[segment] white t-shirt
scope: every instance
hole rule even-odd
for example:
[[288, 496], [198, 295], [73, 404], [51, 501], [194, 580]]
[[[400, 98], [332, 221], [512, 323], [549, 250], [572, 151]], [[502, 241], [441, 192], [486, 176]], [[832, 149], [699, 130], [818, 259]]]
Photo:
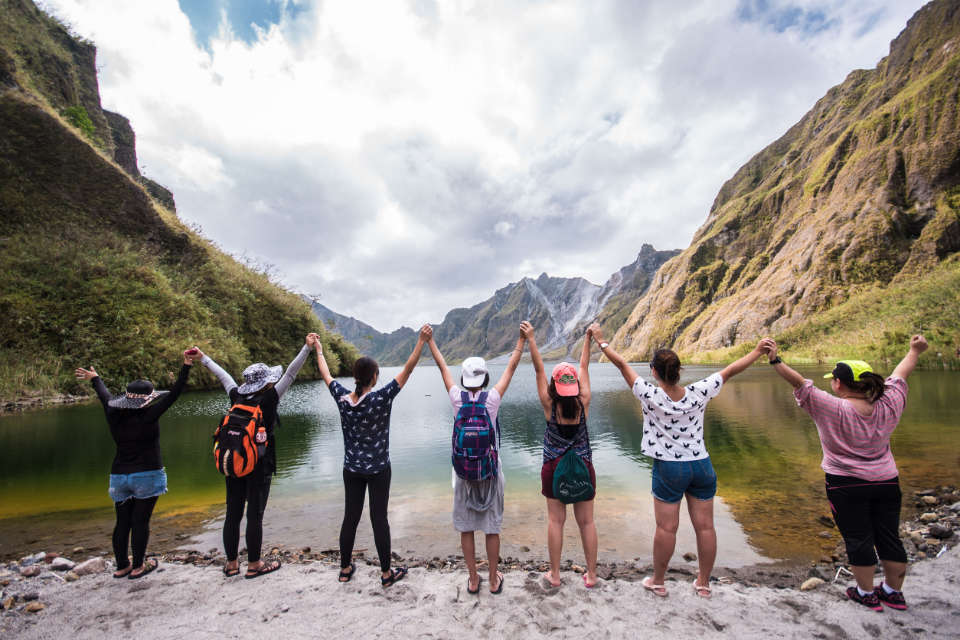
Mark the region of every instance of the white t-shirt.
[[686, 461], [703, 459], [709, 457], [703, 438], [704, 413], [708, 401], [718, 394], [724, 383], [719, 371], [704, 379], [686, 386], [686, 393], [680, 401], [674, 401], [658, 386], [638, 377], [633, 386], [633, 393], [641, 403], [644, 416], [642, 454], [664, 461]]
[[[498, 411], [501, 401], [501, 397], [496, 388], [489, 389], [485, 405], [493, 425], [497, 424], [496, 423]], [[453, 385], [449, 391], [449, 397], [453, 408], [454, 418], [463, 404], [462, 399], [462, 390], [458, 385]], [[475, 401], [483, 390], [476, 392], [472, 392], [468, 391], [468, 397], [471, 401]]]

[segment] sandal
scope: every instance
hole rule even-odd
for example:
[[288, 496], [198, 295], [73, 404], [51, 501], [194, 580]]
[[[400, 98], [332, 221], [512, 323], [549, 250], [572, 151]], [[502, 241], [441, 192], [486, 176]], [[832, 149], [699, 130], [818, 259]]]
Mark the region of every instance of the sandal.
[[143, 563], [141, 572], [136, 574], [132, 570], [127, 576], [128, 579], [138, 579], [150, 573], [158, 568], [159, 562], [154, 558], [149, 558]]
[[[352, 578], [356, 570], [355, 564], [351, 562], [347, 567], [342, 567], [338, 575], [338, 582], [343, 583], [349, 582]], [[345, 574], [344, 569], [349, 569]]]
[[239, 575], [240, 571], [239, 566], [234, 568], [229, 568], [225, 565], [222, 571], [225, 577], [233, 577]]
[[257, 569], [251, 570], [249, 566], [244, 576], [246, 579], [252, 579], [276, 571], [281, 567], [281, 563], [278, 560], [270, 563], [264, 563]]
[[667, 597], [668, 593], [666, 587], [662, 584], [659, 585], [652, 583], [652, 576], [648, 576], [643, 579], [641, 583], [644, 588], [659, 597]]
[[480, 590], [480, 586], [482, 583], [482, 577], [478, 577], [477, 589], [471, 590], [470, 587], [470, 582], [468, 577], [468, 582], [467, 593], [473, 595], [478, 594]]
[[[502, 573], [498, 571], [497, 574], [499, 581], [498, 586], [496, 590], [491, 590], [490, 593], [496, 595], [502, 593], [504, 581], [504, 578]], [[479, 591], [479, 585], [478, 588]]]
[[125, 578], [129, 575], [133, 568], [132, 563], [127, 565], [124, 569], [119, 569], [113, 573], [113, 578], [118, 579]]
[[712, 589], [708, 586], [701, 586], [698, 582], [696, 578], [693, 583], [693, 588], [696, 594], [700, 597], [706, 599], [710, 599], [712, 596]]
[[407, 575], [408, 569], [405, 567], [401, 567], [397, 568], [391, 568], [389, 577], [385, 578], [381, 577], [381, 583], [383, 587], [387, 587], [402, 579]]

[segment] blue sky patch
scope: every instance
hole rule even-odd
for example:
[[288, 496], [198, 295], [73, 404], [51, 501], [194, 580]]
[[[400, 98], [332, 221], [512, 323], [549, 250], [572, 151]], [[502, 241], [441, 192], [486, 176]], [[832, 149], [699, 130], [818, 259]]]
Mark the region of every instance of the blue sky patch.
[[782, 5], [773, 3], [769, 0], [741, 0], [736, 11], [737, 18], [742, 21], [759, 23], [780, 33], [790, 29], [797, 29], [804, 35], [812, 35], [831, 28], [836, 21], [829, 17], [823, 10], [817, 9], [808, 10], [794, 5]]
[[305, 3], [286, 2], [282, 0], [178, 0], [180, 8], [189, 18], [198, 43], [204, 47], [208, 47], [211, 38], [216, 35], [221, 19], [221, 15], [224, 11], [232, 30], [237, 37], [249, 43], [255, 41], [256, 35], [253, 24], [264, 29], [279, 22], [285, 12], [289, 18], [294, 18], [306, 9]]

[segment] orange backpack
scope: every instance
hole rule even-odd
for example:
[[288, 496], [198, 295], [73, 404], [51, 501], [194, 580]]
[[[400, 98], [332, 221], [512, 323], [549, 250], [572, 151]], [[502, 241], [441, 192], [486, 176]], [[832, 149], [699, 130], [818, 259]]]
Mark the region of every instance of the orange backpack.
[[250, 474], [265, 451], [267, 443], [267, 434], [263, 419], [263, 414], [259, 405], [262, 398], [256, 397], [248, 401], [238, 400], [224, 417], [213, 436], [214, 443], [213, 452], [217, 470], [225, 476], [239, 478]]

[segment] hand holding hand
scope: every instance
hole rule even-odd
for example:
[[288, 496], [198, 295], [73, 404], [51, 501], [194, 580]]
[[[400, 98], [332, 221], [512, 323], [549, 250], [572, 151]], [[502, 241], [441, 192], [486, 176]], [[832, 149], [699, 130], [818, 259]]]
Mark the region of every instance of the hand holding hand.
[[89, 370], [78, 367], [75, 371], [76, 378], [84, 380], [90, 380], [98, 376], [97, 372], [95, 371], [92, 365]]
[[523, 321], [520, 325], [520, 330], [522, 335], [525, 340], [530, 341], [534, 341], [534, 328], [531, 323], [527, 321]]
[[432, 326], [428, 324], [424, 324], [421, 328], [419, 334], [418, 339], [425, 343], [429, 342], [433, 336], [433, 331]]
[[927, 350], [929, 346], [924, 336], [920, 334], [917, 334], [912, 337], [910, 341], [910, 349], [917, 352], [918, 354], [923, 352]]
[[599, 324], [595, 322], [589, 326], [587, 330], [587, 334], [588, 338], [592, 338], [599, 344], [604, 342], [603, 332]]
[[778, 346], [774, 340], [770, 338], [764, 338], [758, 343], [757, 350], [765, 351], [771, 361], [777, 357]]

